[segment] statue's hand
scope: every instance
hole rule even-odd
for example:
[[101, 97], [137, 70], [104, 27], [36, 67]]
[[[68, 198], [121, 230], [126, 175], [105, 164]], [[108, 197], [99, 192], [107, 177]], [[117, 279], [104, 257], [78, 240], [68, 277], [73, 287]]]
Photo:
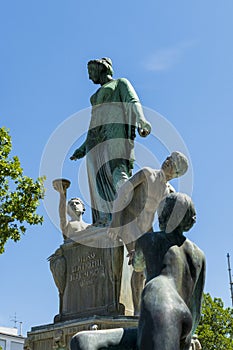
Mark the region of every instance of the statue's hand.
[[70, 158], [70, 160], [76, 160], [81, 158], [84, 157], [85, 153], [82, 149], [79, 148], [79, 150], [78, 148]]
[[149, 135], [151, 131], [151, 124], [148, 122], [144, 122], [146, 123], [139, 123], [138, 126], [138, 132], [141, 137], [145, 137]]
[[135, 250], [131, 250], [127, 255], [128, 259], [129, 257], [128, 264], [128, 265], [132, 265], [133, 263], [134, 258], [135, 254]]
[[107, 234], [111, 240], [115, 241], [119, 239], [118, 234], [118, 230], [119, 232], [118, 228], [109, 227], [107, 231]]
[[62, 183], [60, 182], [61, 183], [57, 182], [53, 182], [53, 188], [60, 193], [64, 192], [63, 191]]
[[66, 194], [67, 189], [70, 185], [70, 181], [66, 179], [55, 179], [57, 180], [53, 180], [52, 184], [54, 189], [61, 194], [67, 195]]

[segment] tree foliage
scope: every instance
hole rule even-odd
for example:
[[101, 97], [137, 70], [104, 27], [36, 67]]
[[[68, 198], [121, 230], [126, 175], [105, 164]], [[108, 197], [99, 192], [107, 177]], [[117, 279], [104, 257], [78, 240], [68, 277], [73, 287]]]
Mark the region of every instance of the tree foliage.
[[33, 225], [41, 224], [43, 220], [43, 217], [37, 214], [36, 211], [39, 204], [39, 200], [43, 198], [44, 192], [43, 182], [44, 178], [40, 177], [35, 181], [31, 178], [24, 175], [19, 159], [17, 156], [10, 157], [10, 153], [12, 149], [12, 144], [8, 129], [4, 128], [0, 128], [0, 234], [0, 254], [4, 252], [4, 247], [9, 238], [16, 242], [20, 239], [22, 234], [26, 233], [26, 224]]
[[203, 350], [233, 350], [233, 309], [229, 308], [224, 308], [223, 302], [220, 298], [216, 298], [212, 299], [210, 294], [204, 294], [202, 309], [202, 314], [200, 322], [197, 331], [198, 337], [201, 343]]

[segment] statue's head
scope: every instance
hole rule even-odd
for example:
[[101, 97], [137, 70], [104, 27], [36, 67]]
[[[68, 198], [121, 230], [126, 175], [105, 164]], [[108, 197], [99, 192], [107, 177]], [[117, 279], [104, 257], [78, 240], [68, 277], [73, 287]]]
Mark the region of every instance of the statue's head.
[[161, 167], [165, 174], [168, 181], [174, 178], [180, 177], [181, 176], [186, 173], [186, 172], [188, 168], [188, 160], [186, 156], [180, 152], [176, 151], [175, 151], [171, 153], [171, 155], [166, 158]]
[[71, 218], [73, 215], [82, 214], [85, 212], [85, 206], [83, 202], [80, 198], [73, 198], [69, 200], [67, 206], [67, 213]]
[[189, 231], [193, 225], [196, 221], [196, 213], [194, 205], [191, 199], [188, 195], [181, 193], [172, 193], [167, 195], [164, 200], [160, 204], [158, 211], [158, 216], [160, 229], [165, 232], [169, 233], [175, 230], [180, 232]]
[[97, 59], [89, 61], [88, 64], [88, 68], [89, 78], [96, 84], [100, 84], [103, 78], [107, 77], [112, 77], [113, 75], [113, 73], [112, 62], [110, 58], [100, 58], [102, 59]]

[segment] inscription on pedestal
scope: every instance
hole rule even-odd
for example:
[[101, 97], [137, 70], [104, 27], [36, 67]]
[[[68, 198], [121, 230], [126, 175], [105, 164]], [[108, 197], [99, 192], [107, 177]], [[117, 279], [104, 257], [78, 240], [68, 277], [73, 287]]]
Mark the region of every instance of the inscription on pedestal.
[[[109, 248], [102, 248], [92, 247], [85, 245], [77, 244], [75, 241], [61, 246], [59, 252], [62, 252], [57, 259], [58, 262], [64, 261], [66, 274], [62, 274], [66, 279], [64, 293], [60, 301], [60, 314], [54, 318], [56, 322], [82, 317], [97, 315], [110, 315], [124, 313], [124, 307], [120, 305], [120, 287], [123, 258], [123, 247]], [[60, 265], [56, 264], [57, 272]]]
[[105, 273], [103, 262], [101, 258], [97, 256], [95, 252], [90, 252], [90, 253], [84, 256], [80, 257], [77, 258], [77, 264], [72, 266], [71, 268], [71, 272], [69, 278], [70, 282], [77, 281], [78, 281], [80, 288], [91, 285], [96, 283], [97, 278], [101, 275], [103, 276]]

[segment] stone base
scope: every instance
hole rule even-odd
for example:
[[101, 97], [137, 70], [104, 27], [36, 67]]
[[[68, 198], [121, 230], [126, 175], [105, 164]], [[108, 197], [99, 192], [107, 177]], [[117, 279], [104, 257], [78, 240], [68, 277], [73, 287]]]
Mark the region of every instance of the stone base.
[[33, 327], [29, 333], [28, 331], [27, 337], [24, 348], [26, 350], [51, 350], [55, 349], [64, 350], [68, 350], [71, 348], [69, 346], [72, 336], [78, 332], [84, 330], [90, 330], [93, 326], [97, 326], [98, 330], [104, 329], [123, 328], [130, 328], [138, 326], [138, 316], [117, 316], [113, 317], [105, 316], [94, 316], [92, 317], [79, 319], [57, 323]]
[[54, 322], [60, 322], [97, 315], [105, 316], [128, 315], [133, 315], [133, 309], [131, 287], [130, 283], [132, 271], [132, 267], [128, 265], [127, 252], [124, 246], [108, 247], [104, 248], [98, 246], [99, 241], [107, 240], [107, 232], [106, 228], [91, 228], [80, 232], [80, 237], [85, 232], [86, 241], [83, 237], [82, 243], [75, 240], [68, 240], [63, 244], [48, 258], [55, 283], [59, 291], [59, 314], [55, 316]]

